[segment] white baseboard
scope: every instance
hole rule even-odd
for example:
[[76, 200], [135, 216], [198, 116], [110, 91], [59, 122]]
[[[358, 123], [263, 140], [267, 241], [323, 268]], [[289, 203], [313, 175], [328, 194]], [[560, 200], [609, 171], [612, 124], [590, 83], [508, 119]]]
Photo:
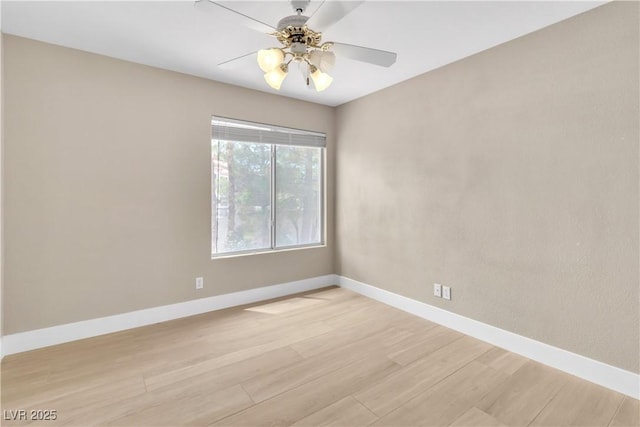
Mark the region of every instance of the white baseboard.
[[481, 340], [581, 378], [640, 400], [640, 375], [525, 337], [415, 300], [344, 277], [340, 275], [339, 280], [340, 286], [378, 301]]
[[338, 284], [338, 276], [334, 274], [307, 279], [204, 298], [105, 317], [7, 335], [2, 336], [4, 355], [8, 355], [49, 346], [105, 334], [213, 311], [270, 299]]

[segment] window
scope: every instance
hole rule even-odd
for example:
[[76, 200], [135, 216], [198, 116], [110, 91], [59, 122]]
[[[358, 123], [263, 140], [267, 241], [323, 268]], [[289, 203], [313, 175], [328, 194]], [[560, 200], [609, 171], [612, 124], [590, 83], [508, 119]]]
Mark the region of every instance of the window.
[[324, 244], [324, 163], [325, 135], [320, 133], [247, 122], [218, 117], [212, 117], [212, 256], [264, 251]]

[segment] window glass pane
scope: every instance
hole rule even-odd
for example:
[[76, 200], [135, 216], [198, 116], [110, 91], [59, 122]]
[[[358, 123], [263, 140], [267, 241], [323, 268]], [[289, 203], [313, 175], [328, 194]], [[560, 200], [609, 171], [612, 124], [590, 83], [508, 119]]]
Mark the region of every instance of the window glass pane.
[[271, 147], [265, 144], [213, 141], [212, 154], [213, 195], [212, 200], [212, 254], [242, 251], [271, 248], [270, 227], [271, 214], [270, 210], [271, 200], [270, 192], [271, 172]]
[[276, 160], [276, 247], [280, 247], [321, 243], [322, 224], [322, 211], [321, 206], [322, 152], [321, 148], [276, 145]]

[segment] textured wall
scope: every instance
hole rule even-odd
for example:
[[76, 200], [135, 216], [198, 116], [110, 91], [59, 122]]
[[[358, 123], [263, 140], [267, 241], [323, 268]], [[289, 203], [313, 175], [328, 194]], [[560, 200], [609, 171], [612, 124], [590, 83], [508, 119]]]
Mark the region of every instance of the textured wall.
[[[329, 190], [333, 195], [334, 109], [16, 37], [5, 35], [5, 222], [5, 335], [28, 330], [333, 273], [333, 201], [328, 202], [328, 247], [223, 259], [211, 260], [210, 223], [210, 116], [218, 115], [327, 132]], [[206, 289], [196, 292], [193, 279], [204, 275]]]
[[[343, 275], [632, 371], [639, 372], [639, 87], [639, 3], [617, 1], [337, 108], [337, 267]], [[431, 296], [434, 281], [451, 286], [453, 299], [449, 302]]]

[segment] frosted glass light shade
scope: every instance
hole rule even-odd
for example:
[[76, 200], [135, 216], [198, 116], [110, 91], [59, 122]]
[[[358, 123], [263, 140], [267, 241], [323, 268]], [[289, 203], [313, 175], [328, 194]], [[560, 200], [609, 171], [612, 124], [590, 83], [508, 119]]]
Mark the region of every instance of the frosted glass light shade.
[[287, 75], [287, 69], [286, 65], [282, 64], [279, 66], [264, 74], [264, 78], [268, 85], [274, 89], [279, 90], [281, 86], [282, 82], [283, 82]]
[[315, 66], [320, 69], [323, 73], [327, 73], [331, 71], [335, 64], [335, 53], [328, 51], [314, 50], [309, 53], [309, 61]]
[[282, 50], [277, 48], [272, 48], [268, 49], [258, 50], [257, 60], [259, 67], [266, 73], [272, 71], [282, 63], [284, 59], [284, 54]]
[[318, 92], [324, 91], [326, 89], [331, 85], [333, 78], [327, 74], [322, 72], [318, 68], [311, 74], [311, 78], [313, 79], [315, 87]]

